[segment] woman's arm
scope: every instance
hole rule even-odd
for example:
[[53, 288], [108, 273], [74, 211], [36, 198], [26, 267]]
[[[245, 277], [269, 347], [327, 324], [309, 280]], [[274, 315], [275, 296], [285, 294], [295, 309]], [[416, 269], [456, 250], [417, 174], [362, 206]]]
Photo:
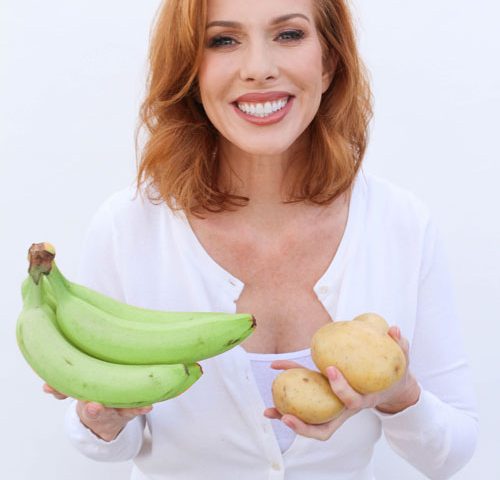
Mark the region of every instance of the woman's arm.
[[[310, 425], [291, 415], [282, 415], [274, 408], [266, 409], [265, 416], [280, 419], [298, 434], [321, 440], [328, 440], [346, 420], [363, 409], [371, 408], [380, 419], [386, 438], [393, 449], [415, 467], [432, 479], [447, 479], [466, 464], [473, 454], [477, 439], [478, 422], [475, 395], [463, 346], [453, 298], [451, 282], [442, 248], [434, 228], [429, 226], [426, 233], [421, 271], [415, 329], [411, 349], [403, 334], [397, 327], [391, 327], [389, 333], [400, 345], [407, 356], [409, 367], [402, 379], [388, 390], [363, 396], [352, 389], [339, 370], [329, 366], [327, 371], [332, 389], [345, 405], [344, 411], [332, 421], [321, 425]], [[286, 369], [301, 366], [289, 361], [275, 361], [271, 367], [278, 369]]]
[[[107, 409], [96, 416], [87, 415], [87, 410], [82, 409], [82, 404], [72, 400], [68, 409], [65, 421], [65, 430], [70, 441], [81, 453], [90, 458], [101, 461], [123, 461], [131, 459], [136, 456], [142, 446], [145, 423], [145, 417], [132, 415], [128, 418], [128, 408], [121, 412], [117, 409]], [[123, 299], [118, 266], [113, 219], [106, 201], [94, 216], [89, 226], [83, 245], [79, 271], [78, 282], [119, 300]], [[117, 413], [113, 417], [110, 413]]]
[[471, 458], [475, 449], [478, 432], [478, 418], [475, 392], [465, 351], [453, 294], [453, 287], [442, 243], [433, 224], [429, 224], [425, 238], [415, 326], [410, 352], [410, 367], [422, 390], [419, 400], [414, 406], [392, 415], [385, 415], [375, 410], [382, 422], [384, 432], [389, 444], [401, 456], [430, 478], [436, 479], [447, 478], [464, 466]]

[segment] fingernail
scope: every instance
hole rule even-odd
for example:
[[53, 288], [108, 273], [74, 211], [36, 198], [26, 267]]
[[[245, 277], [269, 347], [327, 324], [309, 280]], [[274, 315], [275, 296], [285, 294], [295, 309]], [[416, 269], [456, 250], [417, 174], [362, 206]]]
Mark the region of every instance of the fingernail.
[[327, 370], [327, 374], [329, 379], [332, 380], [336, 380], [338, 376], [337, 370], [333, 367], [328, 367]]
[[395, 333], [397, 338], [400, 339], [401, 337], [401, 333], [399, 327], [395, 327]]

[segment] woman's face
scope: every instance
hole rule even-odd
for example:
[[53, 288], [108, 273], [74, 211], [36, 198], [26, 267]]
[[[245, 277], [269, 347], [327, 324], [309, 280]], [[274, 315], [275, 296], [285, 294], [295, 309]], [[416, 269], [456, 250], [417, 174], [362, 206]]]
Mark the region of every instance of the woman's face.
[[314, 21], [313, 0], [208, 0], [208, 16], [204, 54], [198, 77], [202, 103], [208, 118], [226, 141], [245, 152], [258, 155], [276, 155], [287, 151], [312, 121], [319, 107], [322, 94], [329, 86], [332, 72], [327, 73], [323, 68], [322, 51]]

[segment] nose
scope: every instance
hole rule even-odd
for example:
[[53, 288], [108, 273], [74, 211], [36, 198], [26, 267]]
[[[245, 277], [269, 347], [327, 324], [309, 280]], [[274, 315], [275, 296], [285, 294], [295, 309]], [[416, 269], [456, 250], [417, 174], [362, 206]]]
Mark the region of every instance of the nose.
[[248, 43], [241, 58], [240, 73], [240, 77], [243, 81], [252, 82], [260, 82], [272, 80], [277, 78], [279, 73], [279, 69], [274, 57], [274, 53], [272, 47], [262, 40], [254, 41]]

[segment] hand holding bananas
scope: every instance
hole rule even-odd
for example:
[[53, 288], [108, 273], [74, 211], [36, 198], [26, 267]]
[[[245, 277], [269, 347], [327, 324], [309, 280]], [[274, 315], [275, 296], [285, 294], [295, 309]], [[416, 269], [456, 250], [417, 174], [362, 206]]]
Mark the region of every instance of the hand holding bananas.
[[23, 309], [18, 319], [16, 332], [18, 345], [23, 355], [34, 371], [56, 391], [83, 401], [93, 401], [111, 408], [139, 408], [180, 395], [197, 381], [203, 373], [198, 361], [220, 354], [239, 344], [254, 331], [255, 321], [252, 315], [199, 312], [165, 312], [138, 308], [117, 301], [69, 281], [62, 276], [54, 262], [55, 253], [53, 247], [46, 243], [32, 245], [29, 252], [29, 276], [23, 284]]
[[[113, 440], [129, 421], [138, 416], [148, 413], [152, 410], [152, 406], [133, 408], [113, 408], [105, 407], [101, 404], [94, 402], [89, 402], [78, 400], [76, 410], [81, 422], [95, 434], [102, 439], [108, 441]], [[43, 389], [47, 394], [51, 394], [56, 398], [60, 400], [68, 398], [67, 396], [57, 391], [45, 383]]]

